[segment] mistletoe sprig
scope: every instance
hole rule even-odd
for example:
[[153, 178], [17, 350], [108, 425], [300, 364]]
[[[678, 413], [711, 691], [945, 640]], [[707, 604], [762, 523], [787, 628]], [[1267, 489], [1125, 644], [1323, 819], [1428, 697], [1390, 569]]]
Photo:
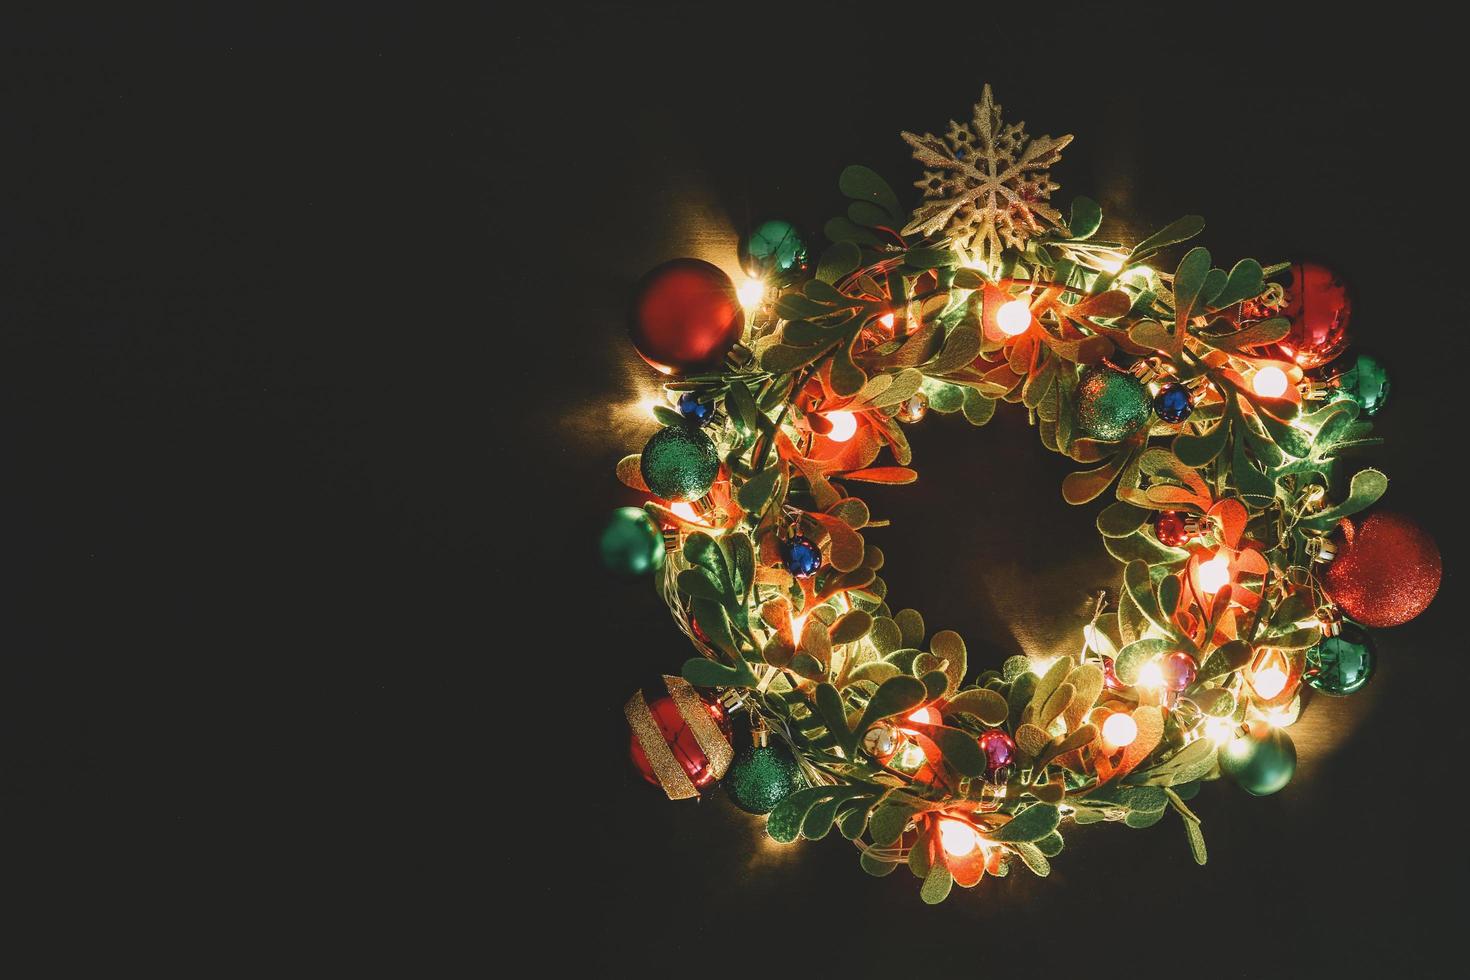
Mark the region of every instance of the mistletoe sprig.
[[[806, 783], [771, 811], [766, 828], [775, 840], [822, 839], [834, 828], [858, 847], [862, 868], [878, 876], [907, 864], [929, 903], [1020, 863], [1042, 877], [1063, 848], [1062, 825], [1109, 821], [1146, 828], [1174, 811], [1199, 864], [1207, 857], [1200, 820], [1187, 805], [1203, 781], [1220, 776], [1222, 743], [1248, 723], [1288, 724], [1297, 709], [1293, 685], [1276, 692], [1251, 680], [1265, 655], [1291, 679], [1301, 677], [1303, 653], [1324, 635], [1315, 617], [1324, 600], [1311, 563], [1325, 533], [1384, 494], [1386, 477], [1368, 468], [1343, 481], [1343, 454], [1376, 443], [1353, 401], [1334, 401], [1309, 412], [1295, 384], [1264, 392], [1252, 379], [1271, 368], [1300, 383], [1301, 369], [1271, 353], [1291, 324], [1269, 312], [1282, 270], [1248, 258], [1220, 268], [1205, 247], [1191, 247], [1168, 273], [1151, 263], [1201, 234], [1203, 220], [1186, 216], [1131, 247], [1099, 239], [1101, 208], [1079, 196], [1066, 217], [1026, 195], [1056, 190], [1044, 173], [1066, 139], [1029, 153], [1020, 127], [1002, 127], [988, 89], [973, 126], [951, 126], [951, 140], [907, 135], [929, 166], [987, 167], [986, 199], [943, 197], [943, 174], [926, 173], [926, 204], [912, 220], [889, 185], [868, 167], [848, 166], [837, 182], [849, 205], [825, 227], [830, 244], [811, 269], [776, 285], [752, 312], [742, 347], [721, 370], [674, 380], [667, 390], [718, 408], [719, 475], [694, 517], [656, 499], [646, 507], [674, 544], [659, 587], [698, 652], [681, 671], [692, 685], [728, 690], [797, 758]], [[1045, 447], [1080, 464], [1061, 484], [1063, 499], [1079, 506], [1114, 491], [1096, 521], [1105, 547], [1123, 566], [1115, 605], [1100, 604], [1077, 649], [1044, 663], [1017, 656], [972, 676], [965, 642], [954, 631], [929, 632], [919, 612], [890, 606], [882, 552], [864, 533], [885, 525], [859, 496], [862, 483], [908, 484], [918, 478], [903, 427], [929, 409], [984, 426], [1002, 402], [1024, 406]], [[1179, 422], [1153, 416], [1113, 439], [1086, 425], [1089, 377], [1186, 390], [1192, 410]], [[796, 535], [816, 543], [824, 561], [814, 575], [792, 574], [781, 547]], [[622, 480], [646, 491], [637, 455], [619, 464]], [[1164, 513], [1189, 529], [1164, 541], [1157, 524]], [[994, 732], [1006, 736], [998, 765]], [[833, 432], [839, 414], [852, 432]], [[688, 424], [667, 408], [665, 422]]]

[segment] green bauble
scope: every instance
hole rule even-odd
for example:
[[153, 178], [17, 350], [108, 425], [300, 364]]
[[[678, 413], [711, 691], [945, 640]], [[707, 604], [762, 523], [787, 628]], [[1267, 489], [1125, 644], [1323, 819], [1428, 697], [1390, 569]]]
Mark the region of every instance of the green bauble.
[[1355, 360], [1353, 366], [1339, 375], [1338, 397], [1354, 401], [1365, 415], [1372, 416], [1383, 408], [1390, 391], [1390, 383], [1387, 372], [1378, 360], [1366, 354], [1360, 354]]
[[735, 806], [749, 813], [760, 815], [768, 814], [785, 798], [802, 787], [803, 781], [792, 753], [783, 745], [773, 743], [766, 746], [748, 745], [737, 753], [731, 763], [722, 783], [728, 796]]
[[1219, 750], [1219, 764], [1221, 772], [1250, 794], [1260, 796], [1270, 795], [1284, 788], [1293, 776], [1296, 766], [1296, 752], [1293, 741], [1284, 730], [1255, 722], [1247, 732], [1237, 736]]
[[808, 265], [807, 247], [796, 228], [789, 222], [782, 220], [769, 220], [758, 226], [741, 244], [740, 252], [741, 264], [751, 276], [779, 279], [803, 271]]
[[640, 508], [624, 507], [616, 509], [603, 529], [600, 540], [600, 550], [603, 563], [611, 570], [622, 574], [639, 575], [656, 570], [662, 565], [665, 555], [665, 546], [663, 537], [645, 512]]
[[643, 448], [640, 463], [641, 475], [651, 491], [660, 498], [672, 501], [686, 501], [698, 499], [708, 493], [718, 474], [719, 460], [714, 444], [701, 430], [676, 423], [656, 433]]
[[1152, 408], [1150, 396], [1144, 385], [1133, 375], [1099, 366], [1089, 368], [1082, 373], [1076, 392], [1076, 425], [1083, 435], [1099, 441], [1117, 442], [1126, 438], [1148, 422]]
[[1339, 697], [1353, 694], [1367, 684], [1373, 674], [1376, 657], [1373, 643], [1367, 631], [1353, 623], [1344, 622], [1338, 635], [1325, 638], [1306, 653], [1306, 669], [1302, 677], [1313, 689], [1330, 696]]

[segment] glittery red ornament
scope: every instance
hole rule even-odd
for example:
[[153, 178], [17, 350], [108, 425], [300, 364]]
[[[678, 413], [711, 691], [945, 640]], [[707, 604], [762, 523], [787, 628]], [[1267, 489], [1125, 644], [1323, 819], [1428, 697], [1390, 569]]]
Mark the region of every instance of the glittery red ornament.
[[636, 350], [651, 366], [666, 374], [680, 374], [718, 368], [729, 350], [742, 338], [745, 317], [732, 282], [722, 270], [706, 261], [682, 257], [665, 263], [648, 272], [636, 287], [629, 312], [628, 329]]
[[1334, 558], [1327, 566], [1321, 577], [1329, 595], [1349, 618], [1369, 627], [1393, 627], [1411, 620], [1429, 606], [1439, 588], [1442, 572], [1441, 554], [1433, 538], [1413, 521], [1396, 513], [1376, 512], [1356, 523], [1345, 518], [1338, 527], [1341, 543]]
[[1286, 337], [1268, 351], [1283, 359], [1291, 360], [1304, 369], [1316, 368], [1336, 358], [1349, 344], [1348, 328], [1352, 306], [1347, 287], [1330, 268], [1314, 263], [1298, 263], [1291, 266], [1289, 282], [1285, 289], [1287, 303], [1284, 309], [1278, 312], [1242, 309], [1246, 316], [1264, 312], [1266, 316], [1286, 316], [1292, 323]]
[[671, 799], [695, 797], [723, 776], [733, 756], [730, 719], [719, 703], [706, 699], [681, 678], [664, 677], [667, 694], [656, 688], [637, 692], [624, 708], [631, 729], [630, 754], [633, 763], [648, 782], [663, 787]]
[[1177, 511], [1162, 511], [1155, 520], [1154, 527], [1157, 539], [1163, 544], [1170, 547], [1180, 547], [1187, 543], [1192, 537], [1186, 527], [1184, 515]]

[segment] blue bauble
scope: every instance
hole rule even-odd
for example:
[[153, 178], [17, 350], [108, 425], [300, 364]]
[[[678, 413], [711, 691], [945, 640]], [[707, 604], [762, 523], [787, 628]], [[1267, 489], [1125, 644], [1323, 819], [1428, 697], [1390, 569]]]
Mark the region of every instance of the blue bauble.
[[780, 546], [783, 562], [787, 570], [797, 577], [807, 577], [815, 574], [822, 564], [823, 558], [820, 548], [810, 539], [804, 536], [796, 535], [782, 542]]
[[1165, 422], [1175, 424], [1185, 421], [1192, 412], [1194, 406], [1190, 393], [1183, 385], [1173, 382], [1164, 384], [1153, 400], [1153, 406], [1157, 415]]
[[698, 426], [702, 426], [708, 422], [714, 413], [714, 407], [712, 403], [701, 401], [694, 392], [685, 392], [678, 400], [678, 409], [685, 419]]

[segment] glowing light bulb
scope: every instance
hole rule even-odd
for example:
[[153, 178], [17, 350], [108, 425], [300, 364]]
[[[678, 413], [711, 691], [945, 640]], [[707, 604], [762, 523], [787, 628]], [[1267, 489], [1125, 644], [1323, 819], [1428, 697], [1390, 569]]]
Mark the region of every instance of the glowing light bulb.
[[1230, 583], [1231, 577], [1228, 557], [1218, 554], [1216, 556], [1200, 564], [1198, 571], [1198, 577], [1201, 590], [1207, 594], [1213, 594]]
[[747, 277], [737, 288], [737, 296], [742, 306], [747, 309], [759, 306], [765, 296], [766, 286], [762, 280], [752, 277]]
[[925, 706], [915, 710], [907, 716], [907, 720], [928, 725], [938, 725], [942, 722], [942, 717], [939, 711], [931, 706]]
[[1265, 667], [1258, 671], [1253, 672], [1251, 679], [1251, 685], [1260, 697], [1267, 700], [1277, 697], [1286, 687], [1288, 680], [1288, 675], [1277, 666], [1271, 665]]
[[1117, 274], [1123, 267], [1123, 259], [1116, 257], [1099, 257], [1096, 264], [1102, 269], [1107, 272]]
[[1155, 688], [1162, 687], [1165, 681], [1161, 664], [1156, 660], [1151, 660], [1139, 669], [1137, 687]]
[[1252, 387], [1256, 394], [1268, 398], [1278, 398], [1285, 394], [1288, 387], [1288, 378], [1284, 371], [1273, 365], [1269, 365], [1256, 372], [1252, 379]]
[[892, 331], [896, 322], [896, 315], [892, 312], [888, 312], [878, 318], [879, 322], [887, 329]]
[[1104, 741], [1115, 749], [1125, 747], [1133, 743], [1137, 737], [1138, 731], [1136, 721], [1128, 714], [1121, 712], [1114, 712], [1104, 722], [1102, 728], [1102, 734]]
[[962, 857], [973, 853], [981, 844], [978, 832], [971, 825], [959, 820], [945, 818], [939, 821], [939, 830], [942, 847], [947, 854], [953, 857]]
[[1235, 730], [1235, 725], [1227, 719], [1221, 718], [1210, 718], [1206, 723], [1204, 729], [1204, 735], [1218, 745], [1222, 745], [1233, 737]]
[[804, 630], [804, 627], [810, 614], [808, 612], [792, 617], [791, 621], [792, 631], [792, 635], [799, 640]]
[[832, 441], [840, 443], [848, 441], [855, 434], [857, 427], [857, 420], [853, 413], [845, 411], [835, 411], [833, 412], [825, 413], [825, 417], [832, 427], [826, 437]]
[[698, 517], [691, 502], [679, 501], [671, 504], [669, 509], [678, 516], [693, 523], [700, 523]]
[[1016, 299], [1007, 302], [998, 308], [996, 315], [996, 322], [1001, 332], [1009, 336], [1016, 336], [1024, 332], [1029, 328], [1031, 321], [1031, 315], [1029, 304], [1023, 299]]

